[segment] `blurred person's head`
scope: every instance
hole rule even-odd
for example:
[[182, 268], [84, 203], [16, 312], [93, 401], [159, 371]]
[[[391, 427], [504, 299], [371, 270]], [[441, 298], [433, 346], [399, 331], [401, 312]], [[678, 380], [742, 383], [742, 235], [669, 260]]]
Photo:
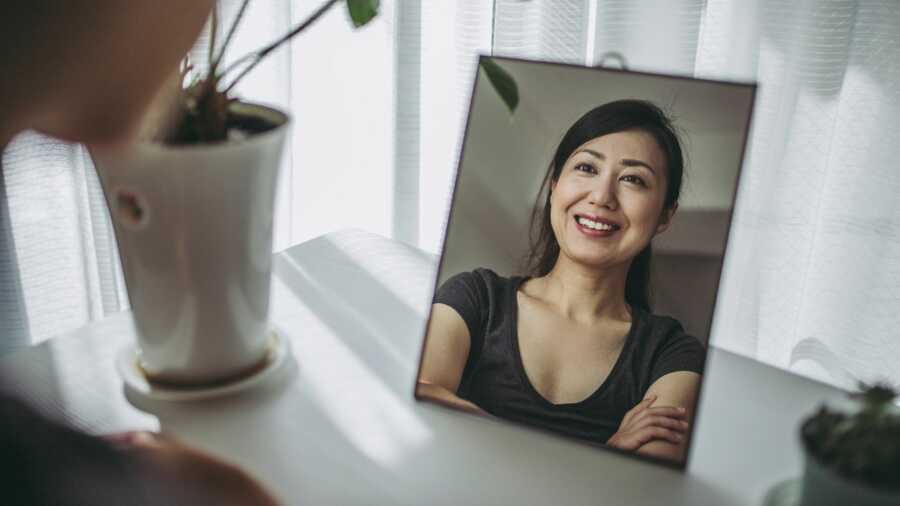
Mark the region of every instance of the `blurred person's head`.
[[[175, 75], [180, 61], [194, 43], [212, 8], [213, 0], [3, 0], [0, 9], [0, 150], [16, 134], [29, 128], [67, 141], [95, 144], [120, 143], [134, 134], [147, 108], [167, 80]], [[46, 421], [7, 396], [0, 396], [0, 408], [5, 407], [19, 419], [0, 409], [0, 419], [13, 428], [0, 433], [18, 445], [7, 456], [19, 463], [17, 488], [11, 497], [29, 497], [28, 504], [123, 504], [106, 499], [128, 495], [137, 503], [142, 496], [152, 504], [276, 504], [269, 493], [240, 468], [162, 436], [149, 433], [130, 433], [112, 438], [114, 445]], [[47, 447], [60, 452], [59, 456], [47, 453]]]
[[212, 8], [213, 0], [64, 0], [6, 0], [0, 4], [0, 96], [0, 148], [21, 130], [30, 129], [69, 141], [96, 144], [119, 142], [133, 134], [141, 117], [163, 83], [177, 71], [178, 64], [197, 38]]

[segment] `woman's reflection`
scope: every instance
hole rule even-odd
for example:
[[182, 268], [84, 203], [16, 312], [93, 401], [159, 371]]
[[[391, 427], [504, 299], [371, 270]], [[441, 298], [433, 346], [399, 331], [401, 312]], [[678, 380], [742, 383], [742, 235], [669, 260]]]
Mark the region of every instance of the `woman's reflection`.
[[592, 442], [605, 443], [621, 449], [679, 461], [683, 459], [706, 351], [697, 338], [687, 335], [677, 320], [652, 314], [649, 302], [650, 239], [668, 229], [677, 210], [683, 171], [681, 144], [669, 119], [657, 106], [641, 100], [621, 100], [596, 107], [577, 120], [567, 131], [553, 157], [534, 214], [528, 276], [504, 277], [486, 268], [457, 274], [446, 281], [435, 294], [416, 395], [469, 411], [494, 415]]

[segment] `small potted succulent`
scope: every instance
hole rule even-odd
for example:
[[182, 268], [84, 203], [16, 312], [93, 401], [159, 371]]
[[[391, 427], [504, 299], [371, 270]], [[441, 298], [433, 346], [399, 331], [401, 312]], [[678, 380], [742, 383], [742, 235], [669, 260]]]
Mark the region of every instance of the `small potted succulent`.
[[801, 506], [877, 506], [900, 505], [900, 410], [894, 403], [898, 393], [887, 385], [861, 386], [861, 393], [851, 395], [851, 410], [835, 409], [823, 406], [801, 425], [801, 439], [805, 452], [805, 469], [802, 486]]

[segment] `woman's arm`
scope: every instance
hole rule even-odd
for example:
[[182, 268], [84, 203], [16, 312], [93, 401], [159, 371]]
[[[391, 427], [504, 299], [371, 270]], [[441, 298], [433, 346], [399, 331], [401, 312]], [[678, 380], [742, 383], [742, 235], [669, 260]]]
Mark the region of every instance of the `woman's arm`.
[[678, 442], [662, 439], [654, 439], [640, 446], [636, 451], [641, 454], [677, 461], [683, 461], [688, 442], [687, 437], [689, 427], [693, 424], [695, 406], [701, 377], [698, 373], [686, 371], [679, 371], [664, 375], [652, 384], [647, 393], [656, 397], [651, 407], [667, 407], [682, 408], [685, 414], [683, 421], [687, 423]]
[[472, 402], [463, 399], [444, 387], [428, 383], [421, 380], [417, 383], [416, 392], [417, 396], [446, 406], [475, 414], [484, 415], [488, 414]]
[[433, 305], [426, 335], [426, 344], [416, 390], [417, 396], [448, 406], [483, 415], [488, 414], [474, 404], [461, 398], [456, 395], [469, 354], [471, 340], [468, 328], [462, 317], [450, 306], [438, 303]]
[[693, 419], [693, 412], [700, 375], [692, 372], [682, 371], [664, 375], [649, 388], [643, 400], [626, 413], [617, 431], [606, 443], [611, 446], [645, 455], [677, 461], [683, 460], [687, 442], [687, 435]]

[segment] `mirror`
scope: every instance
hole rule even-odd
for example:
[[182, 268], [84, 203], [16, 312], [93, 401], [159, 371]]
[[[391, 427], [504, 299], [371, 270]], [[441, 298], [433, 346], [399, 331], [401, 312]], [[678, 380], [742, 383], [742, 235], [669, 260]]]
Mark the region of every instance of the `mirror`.
[[491, 59], [517, 83], [519, 104], [512, 114], [481, 69], [476, 78], [437, 281], [415, 389], [416, 398], [682, 467], [686, 464], [732, 209], [756, 86], [747, 84], [501, 58]]

